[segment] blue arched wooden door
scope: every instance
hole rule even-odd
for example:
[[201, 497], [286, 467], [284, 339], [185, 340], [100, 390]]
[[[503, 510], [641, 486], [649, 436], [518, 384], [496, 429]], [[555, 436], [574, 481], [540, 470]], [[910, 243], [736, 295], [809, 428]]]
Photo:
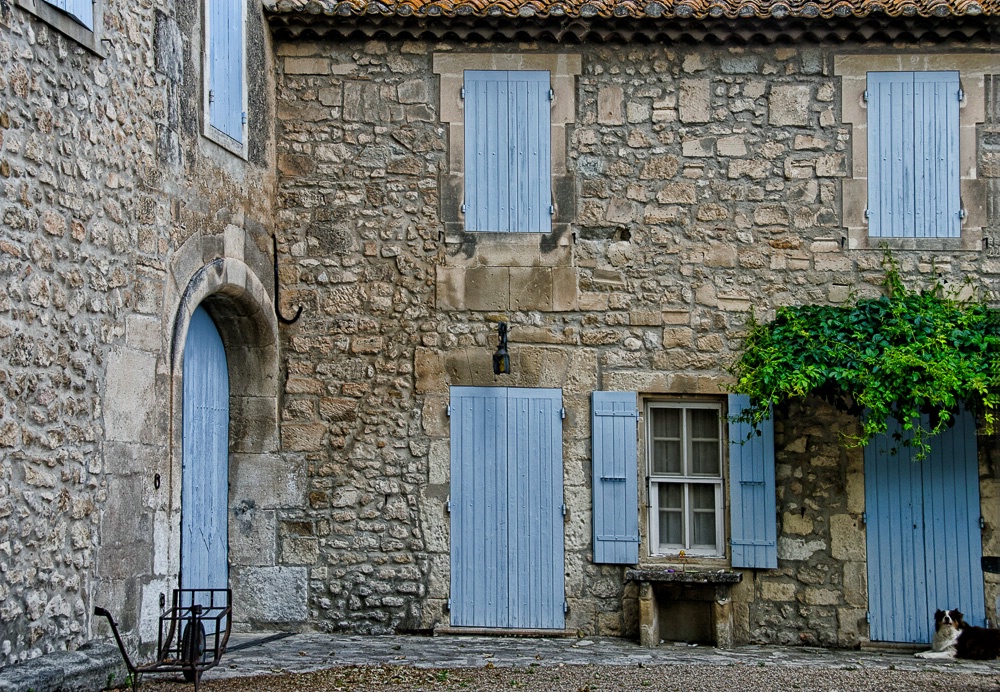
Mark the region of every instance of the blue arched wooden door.
[[228, 458], [229, 384], [225, 349], [217, 328], [208, 313], [200, 305], [192, 316], [184, 349], [183, 366], [183, 442], [181, 516], [181, 566], [180, 583], [182, 588], [228, 588]]

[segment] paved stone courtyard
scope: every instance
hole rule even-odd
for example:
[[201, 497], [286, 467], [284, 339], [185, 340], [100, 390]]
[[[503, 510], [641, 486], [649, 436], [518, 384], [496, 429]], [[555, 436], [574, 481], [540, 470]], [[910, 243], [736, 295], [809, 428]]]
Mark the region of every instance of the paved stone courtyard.
[[665, 644], [656, 648], [642, 648], [630, 640], [600, 637], [581, 639], [535, 639], [465, 636], [364, 636], [309, 634], [276, 635], [264, 633], [234, 635], [220, 665], [206, 674], [205, 680], [294, 672], [311, 672], [339, 666], [370, 665], [402, 665], [427, 668], [525, 667], [533, 664], [542, 666], [579, 665], [636, 666], [641, 665], [749, 665], [809, 668], [931, 671], [950, 670], [963, 673], [1000, 674], [1000, 662], [936, 661], [914, 658], [910, 652], [838, 650], [807, 647], [745, 646], [724, 650], [708, 647]]

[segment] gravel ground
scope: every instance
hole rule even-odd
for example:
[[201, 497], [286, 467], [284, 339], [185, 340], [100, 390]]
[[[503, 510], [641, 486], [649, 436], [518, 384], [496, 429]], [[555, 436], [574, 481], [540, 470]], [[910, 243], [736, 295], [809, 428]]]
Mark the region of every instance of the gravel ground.
[[[313, 673], [250, 677], [202, 682], [200, 689], [206, 692], [393, 691], [518, 691], [533, 690], [559, 692], [638, 692], [652, 690], [721, 692], [727, 690], [821, 690], [843, 692], [914, 690], [1000, 690], [1000, 674], [963, 673], [956, 670], [940, 671], [906, 671], [889, 668], [868, 668], [823, 669], [762, 665], [735, 664], [722, 666], [595, 666], [591, 665], [504, 667], [489, 667], [473, 669], [420, 669], [404, 666], [358, 666], [334, 668]], [[145, 692], [179, 692], [194, 687], [167, 680], [147, 678], [140, 688]]]

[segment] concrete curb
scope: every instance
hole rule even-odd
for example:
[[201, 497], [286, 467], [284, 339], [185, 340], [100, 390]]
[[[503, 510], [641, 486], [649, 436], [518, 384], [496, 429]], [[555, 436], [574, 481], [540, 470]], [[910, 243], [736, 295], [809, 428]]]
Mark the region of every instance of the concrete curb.
[[26, 662], [0, 668], [0, 692], [95, 692], [106, 689], [110, 686], [117, 687], [123, 685], [126, 679], [127, 669], [117, 647], [106, 643], [93, 641], [84, 645], [77, 650], [52, 653]]

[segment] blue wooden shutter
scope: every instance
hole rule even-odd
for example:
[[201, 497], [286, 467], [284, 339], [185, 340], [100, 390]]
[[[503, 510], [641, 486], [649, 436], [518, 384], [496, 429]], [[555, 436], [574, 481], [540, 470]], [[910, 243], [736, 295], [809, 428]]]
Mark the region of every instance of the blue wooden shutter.
[[915, 233], [917, 237], [959, 237], [961, 224], [959, 141], [959, 97], [960, 85], [958, 72], [916, 72], [914, 76], [914, 131], [917, 135], [914, 142], [915, 212]]
[[959, 74], [955, 72], [870, 72], [868, 76], [868, 209], [869, 235], [879, 237], [958, 237], [960, 233], [959, 150]]
[[244, 35], [242, 0], [208, 0], [209, 95], [209, 125], [240, 144], [243, 140], [244, 44]]
[[94, 31], [94, 13], [93, 0], [47, 0], [49, 4], [67, 13], [88, 29]]
[[593, 521], [595, 563], [638, 564], [639, 533], [638, 528], [637, 455], [637, 422], [636, 393], [610, 392], [597, 391], [592, 393]]
[[508, 456], [507, 465], [508, 501], [507, 512], [509, 537], [508, 566], [510, 582], [509, 597], [510, 628], [557, 629], [564, 627], [564, 542], [561, 404], [561, 390], [508, 388], [507, 393]]
[[456, 626], [507, 627], [509, 622], [508, 494], [506, 389], [502, 388], [476, 387], [451, 387], [451, 408], [451, 625]]
[[[776, 503], [773, 420], [769, 418], [760, 425], [760, 436], [748, 424], [729, 422], [729, 453], [732, 567], [777, 568], [776, 523]], [[749, 396], [733, 394], [729, 396], [729, 417], [736, 416], [749, 405]]]
[[547, 71], [469, 71], [465, 71], [465, 225], [467, 231], [522, 232], [547, 232], [551, 230], [550, 78]]

